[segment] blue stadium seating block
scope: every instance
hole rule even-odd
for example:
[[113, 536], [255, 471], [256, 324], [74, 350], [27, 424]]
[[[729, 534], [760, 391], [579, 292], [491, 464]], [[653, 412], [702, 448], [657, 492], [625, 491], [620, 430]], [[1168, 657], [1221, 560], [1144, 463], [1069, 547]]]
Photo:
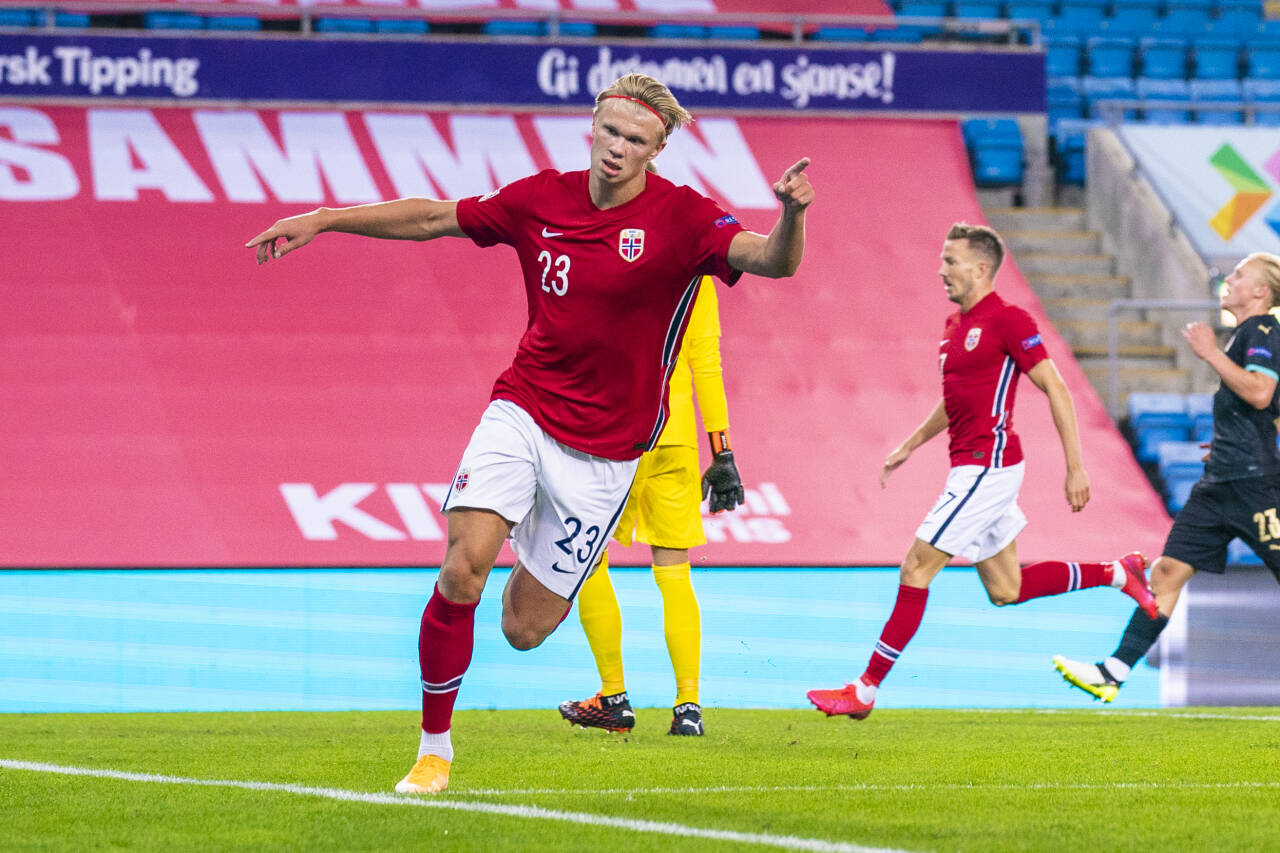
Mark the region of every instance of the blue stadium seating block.
[[591, 38], [597, 35], [597, 28], [594, 23], [587, 21], [561, 21], [559, 24], [559, 35], [567, 37]]
[[173, 30], [205, 29], [205, 20], [202, 16], [190, 13], [174, 12], [147, 12], [143, 18], [145, 28], [150, 29]]
[[1252, 41], [1246, 45], [1244, 50], [1246, 61], [1246, 76], [1251, 78], [1264, 79], [1280, 79], [1280, 41]]
[[1142, 76], [1163, 79], [1180, 79], [1186, 77], [1186, 65], [1187, 43], [1186, 38], [1172, 38], [1165, 36], [1149, 36], [1141, 39], [1139, 51]]
[[998, 140], [982, 142], [975, 145], [972, 152], [972, 167], [975, 183], [981, 187], [1019, 186], [1023, 177], [1023, 150], [1021, 142], [1014, 143]]
[[1172, 514], [1176, 514], [1184, 507], [1197, 480], [1198, 479], [1183, 478], [1166, 482], [1165, 487], [1167, 495], [1166, 502], [1166, 507]]
[[1051, 77], [1078, 77], [1083, 69], [1081, 54], [1081, 40], [1077, 35], [1054, 35], [1046, 36], [1044, 41], [1046, 53], [1046, 76]]
[[1186, 412], [1192, 423], [1193, 439], [1201, 442], [1208, 441], [1212, 438], [1213, 430], [1213, 393], [1192, 393], [1185, 396]]
[[83, 29], [91, 27], [92, 23], [90, 14], [82, 13], [59, 11], [55, 11], [54, 26], [64, 28], [76, 28]]
[[948, 2], [938, 2], [938, 0], [903, 0], [899, 12], [900, 16], [913, 17], [941, 18], [948, 16]]
[[872, 36], [867, 29], [859, 27], [830, 27], [819, 27], [811, 36], [812, 40], [819, 41], [868, 41]]
[[511, 36], [534, 37], [545, 35], [546, 31], [544, 23], [540, 21], [512, 20], [493, 20], [485, 23], [482, 28], [483, 32], [488, 35], [502, 37]]
[[1204, 470], [1203, 458], [1207, 452], [1198, 441], [1168, 441], [1160, 443], [1156, 449], [1156, 458], [1157, 470], [1161, 478], [1166, 481], [1181, 478], [1199, 479]]
[[759, 27], [743, 25], [710, 25], [707, 29], [707, 37], [712, 40], [748, 41], [761, 39]]
[[1008, 19], [1017, 20], [1031, 20], [1040, 21], [1042, 25], [1053, 17], [1054, 9], [1053, 0], [1013, 0], [1005, 6], [1005, 14]]
[[1227, 561], [1228, 565], [1262, 565], [1262, 560], [1244, 542], [1239, 539], [1234, 539], [1229, 544], [1227, 550]]
[[705, 39], [707, 35], [707, 26], [690, 24], [659, 23], [650, 28], [649, 34], [652, 38], [661, 39]]
[[1190, 87], [1187, 81], [1182, 79], [1175, 80], [1139, 78], [1136, 85], [1136, 94], [1143, 102], [1143, 117], [1147, 122], [1165, 124], [1182, 124], [1191, 122], [1190, 97]]
[[956, 0], [954, 7], [954, 17], [961, 19], [977, 20], [1001, 19], [1001, 3], [988, 0]]
[[370, 19], [345, 17], [328, 17], [315, 19], [313, 26], [315, 31], [319, 33], [356, 34], [372, 33], [374, 29], [374, 22]]
[[[1082, 93], [1086, 102], [1086, 111], [1090, 118], [1106, 118], [1103, 113], [1107, 101], [1132, 100], [1137, 96], [1133, 79], [1126, 77], [1111, 77], [1107, 78], [1087, 77], [1082, 79]], [[1136, 110], [1126, 107], [1119, 110], [1125, 119], [1135, 118]]]
[[1121, 36], [1093, 36], [1086, 41], [1086, 55], [1089, 75], [1096, 77], [1127, 77], [1133, 75], [1135, 43], [1133, 39]]
[[23, 27], [38, 26], [40, 22], [40, 14], [37, 10], [23, 9], [7, 9], [0, 9], [0, 27]]
[[1237, 79], [1240, 75], [1240, 43], [1237, 39], [1218, 36], [1207, 36], [1193, 39], [1191, 53], [1193, 76], [1200, 79]]
[[211, 16], [206, 19], [206, 29], [217, 31], [257, 31], [262, 29], [262, 22], [260, 18], [253, 16]]
[[374, 32], [398, 35], [419, 35], [429, 33], [429, 25], [425, 19], [386, 18], [374, 20]]
[[[1190, 89], [1193, 100], [1199, 102], [1209, 102], [1212, 106], [1196, 107], [1196, 121], [1201, 124], [1224, 126], [1243, 124], [1243, 97], [1241, 84], [1237, 79], [1229, 80], [1190, 80]], [[1235, 104], [1239, 106], [1232, 107], [1227, 104]]]
[[1130, 422], [1134, 427], [1154, 423], [1176, 423], [1189, 424], [1185, 396], [1175, 392], [1134, 392], [1129, 395], [1127, 407]]
[[931, 28], [924, 28], [917, 26], [893, 25], [885, 27], [875, 27], [870, 33], [871, 41], [877, 42], [910, 44], [919, 43], [923, 41], [926, 30], [935, 31]]

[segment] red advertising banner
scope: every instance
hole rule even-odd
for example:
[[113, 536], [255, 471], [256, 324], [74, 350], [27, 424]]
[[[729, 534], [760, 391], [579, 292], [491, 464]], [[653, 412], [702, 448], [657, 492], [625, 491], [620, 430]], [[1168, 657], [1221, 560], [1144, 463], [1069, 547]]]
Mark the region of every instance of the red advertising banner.
[[[526, 114], [79, 108], [0, 103], [0, 564], [11, 566], [377, 566], [438, 564], [445, 548], [439, 505], [458, 458], [524, 328], [526, 308], [513, 253], [446, 239], [422, 245], [327, 234], [283, 261], [258, 268], [243, 243], [278, 218], [314, 208], [417, 195], [452, 198], [481, 193], [540, 168], [586, 166], [588, 117]], [[804, 154], [819, 197], [808, 216], [807, 256], [797, 277], [777, 282], [748, 277], [721, 293], [724, 363], [735, 449], [749, 493], [745, 508], [706, 520], [709, 544], [694, 555], [706, 565], [896, 564], [943, 482], [947, 463], [943, 438], [923, 448], [881, 490], [877, 476], [883, 456], [925, 417], [939, 398], [935, 348], [949, 304], [935, 274], [942, 237], [952, 220], [981, 220], [956, 124], [947, 121], [708, 118], [675, 135], [658, 162], [665, 176], [707, 192], [754, 230], [768, 231], [777, 216], [770, 182]], [[1000, 275], [1001, 293], [1034, 311], [1078, 405], [1095, 501], [1074, 517], [1062, 497], [1062, 455], [1043, 396], [1025, 382], [1016, 421], [1030, 460], [1022, 504], [1032, 522], [1020, 541], [1022, 558], [1111, 558], [1133, 548], [1158, 549], [1168, 524], [1160, 503], [1015, 267]], [[619, 563], [648, 563], [644, 548], [614, 555]]]

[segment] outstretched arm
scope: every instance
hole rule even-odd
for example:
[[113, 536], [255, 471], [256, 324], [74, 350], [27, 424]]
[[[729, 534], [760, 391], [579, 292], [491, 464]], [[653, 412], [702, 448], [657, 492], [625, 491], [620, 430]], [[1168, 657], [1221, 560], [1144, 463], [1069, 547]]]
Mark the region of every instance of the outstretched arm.
[[385, 239], [429, 240], [444, 236], [465, 237], [458, 223], [455, 202], [421, 198], [407, 198], [337, 209], [320, 208], [312, 212], [280, 220], [245, 244], [249, 248], [256, 248], [257, 262], [262, 265], [272, 258], [278, 258], [309, 243], [319, 232], [332, 231]]
[[782, 203], [782, 213], [767, 237], [756, 232], [744, 231], [735, 235], [729, 247], [728, 262], [734, 269], [771, 278], [789, 277], [797, 271], [803, 255], [805, 238], [804, 229], [805, 210], [814, 200], [814, 191], [804, 171], [811, 162], [807, 156], [791, 166], [773, 187], [774, 194]]
[[940, 400], [936, 407], [921, 425], [884, 460], [880, 476], [880, 481], [882, 488], [886, 487], [889, 475], [904, 463], [915, 449], [922, 445], [947, 428], [948, 422], [944, 401]]
[[1046, 358], [1034, 366], [1027, 375], [1035, 385], [1048, 396], [1053, 420], [1062, 444], [1066, 468], [1065, 493], [1073, 512], [1081, 511], [1090, 498], [1090, 485], [1088, 475], [1083, 466], [1077, 419], [1071, 394], [1052, 360]]

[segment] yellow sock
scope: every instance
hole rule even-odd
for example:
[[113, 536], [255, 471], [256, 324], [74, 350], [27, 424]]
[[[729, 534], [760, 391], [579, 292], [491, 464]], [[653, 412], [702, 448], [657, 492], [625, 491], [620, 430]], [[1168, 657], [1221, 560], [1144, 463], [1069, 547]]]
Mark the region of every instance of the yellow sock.
[[665, 636], [675, 676], [677, 690], [674, 706], [689, 702], [699, 703], [698, 693], [700, 662], [700, 611], [690, 578], [691, 568], [689, 561], [678, 565], [652, 567], [654, 576], [663, 599]]
[[606, 552], [595, 572], [582, 586], [577, 597], [580, 619], [601, 678], [601, 691], [604, 696], [625, 692], [621, 646], [622, 623], [620, 610], [608, 571], [608, 558]]

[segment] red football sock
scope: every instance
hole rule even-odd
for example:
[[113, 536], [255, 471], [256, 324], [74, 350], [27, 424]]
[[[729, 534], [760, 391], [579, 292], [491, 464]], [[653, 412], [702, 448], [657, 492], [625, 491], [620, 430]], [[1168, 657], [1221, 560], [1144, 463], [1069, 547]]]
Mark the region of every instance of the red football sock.
[[422, 729], [429, 733], [441, 733], [450, 730], [452, 712], [457, 693], [472, 656], [474, 632], [475, 611], [479, 602], [460, 604], [451, 602], [442, 595], [437, 586], [424, 609], [419, 636], [419, 656], [422, 681]]
[[900, 585], [895, 606], [886, 624], [862, 678], [869, 684], [878, 686], [896, 661], [904, 648], [917, 631], [923, 616], [929, 590]]
[[1113, 563], [1044, 561], [1031, 564], [1022, 569], [1020, 595], [1015, 603], [1021, 603], [1035, 598], [1060, 594], [1080, 589], [1111, 585]]

